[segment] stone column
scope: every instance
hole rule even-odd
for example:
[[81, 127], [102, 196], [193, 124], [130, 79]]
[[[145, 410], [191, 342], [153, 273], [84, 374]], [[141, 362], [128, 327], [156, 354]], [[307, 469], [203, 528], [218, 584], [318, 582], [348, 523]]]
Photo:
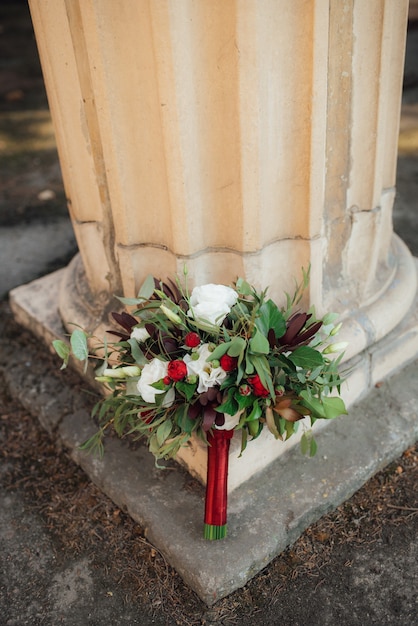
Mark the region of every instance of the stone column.
[[416, 273], [409, 252], [393, 234], [391, 215], [394, 198], [398, 132], [408, 0], [99, 0], [29, 0], [53, 118], [68, 202], [81, 255], [68, 268], [62, 290], [61, 311], [64, 322], [76, 322], [85, 327], [97, 327], [114, 304], [112, 294], [133, 296], [149, 272], [163, 279], [188, 267], [191, 283], [230, 282], [241, 275], [258, 287], [270, 286], [270, 296], [280, 302], [285, 290], [290, 292], [303, 267], [311, 266], [311, 282], [307, 299], [320, 311], [337, 310], [346, 321], [344, 333], [352, 358], [388, 333], [406, 313], [415, 295]]

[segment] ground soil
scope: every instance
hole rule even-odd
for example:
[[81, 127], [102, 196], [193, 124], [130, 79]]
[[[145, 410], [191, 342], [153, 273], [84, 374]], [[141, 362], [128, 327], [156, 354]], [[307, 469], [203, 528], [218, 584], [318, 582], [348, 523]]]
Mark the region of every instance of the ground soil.
[[[36, 519], [52, 547], [56, 565], [77, 557], [90, 559], [106, 600], [106, 589], [117, 589], [125, 605], [141, 616], [138, 621], [123, 620], [123, 608], [119, 609], [120, 623], [206, 625], [320, 625], [342, 623], [346, 626], [365, 624], [417, 624], [417, 595], [407, 571], [418, 529], [418, 503], [416, 487], [418, 475], [418, 447], [411, 447], [395, 462], [374, 477], [348, 501], [308, 529], [299, 540], [257, 575], [243, 588], [209, 609], [186, 586], [160, 553], [145, 539], [141, 528], [120, 510], [91, 483], [86, 476], [40, 427], [36, 419], [11, 396], [0, 378], [0, 441], [1, 489], [22, 503], [21, 519]], [[34, 116], [24, 114], [29, 108], [44, 117], [47, 106], [26, 3], [14, 1], [0, 6], [0, 66], [1, 78], [0, 101], [0, 130], [3, 152], [0, 163], [2, 174], [0, 224], [10, 224], [19, 220], [52, 219], [67, 212], [55, 147], [50, 143], [50, 129], [43, 140], [38, 127], [32, 134]], [[3, 330], [16, 348], [24, 350], [29, 342], [38, 353], [37, 362], [55, 367], [50, 355], [30, 334], [14, 325], [6, 302], [1, 302], [0, 315], [7, 325]], [[0, 583], [0, 609], [4, 618], [17, 590], [11, 588], [2, 568]], [[8, 624], [27, 624], [71, 623], [62, 618], [48, 622], [47, 608], [40, 606], [32, 621], [6, 620]], [[47, 598], [49, 591], [40, 578], [20, 593]], [[412, 231], [406, 215], [402, 214], [406, 234]], [[40, 183], [53, 194], [39, 196]], [[385, 569], [388, 550], [391, 555], [392, 568]], [[396, 589], [389, 594], [385, 591], [392, 588], [397, 575], [400, 579]], [[332, 617], [332, 621], [325, 621], [324, 607]], [[34, 149], [33, 142], [42, 140], [42, 146]], [[416, 238], [410, 241], [411, 249], [416, 243]], [[33, 143], [27, 150], [27, 140]]]

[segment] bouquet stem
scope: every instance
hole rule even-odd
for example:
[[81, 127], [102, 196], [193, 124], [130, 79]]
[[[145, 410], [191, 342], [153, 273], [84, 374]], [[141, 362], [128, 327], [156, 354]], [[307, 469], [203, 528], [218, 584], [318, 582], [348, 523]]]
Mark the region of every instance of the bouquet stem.
[[204, 538], [210, 540], [216, 540], [224, 538], [227, 533], [227, 494], [229, 453], [230, 441], [233, 435], [233, 430], [215, 429], [208, 433], [208, 460], [204, 526]]

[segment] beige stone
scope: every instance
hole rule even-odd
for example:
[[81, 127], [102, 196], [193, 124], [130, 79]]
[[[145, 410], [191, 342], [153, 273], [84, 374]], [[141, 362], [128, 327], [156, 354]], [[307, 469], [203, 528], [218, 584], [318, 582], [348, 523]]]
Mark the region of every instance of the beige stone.
[[[342, 335], [349, 343], [348, 355], [355, 358], [389, 333], [407, 313], [416, 291], [416, 269], [406, 248], [393, 236], [392, 221], [403, 63], [408, 13], [408, 0], [262, 0], [124, 0], [123, 4], [108, 0], [29, 0], [56, 132], [62, 171], [80, 254], [65, 273], [59, 307], [65, 323], [75, 322], [91, 330], [102, 327], [117, 295], [133, 296], [149, 272], [165, 280], [188, 267], [190, 283], [229, 282], [242, 275], [259, 288], [270, 286], [270, 296], [280, 303], [301, 276], [301, 268], [311, 266], [311, 280], [303, 305], [315, 304], [319, 315], [330, 309], [340, 313], [345, 323]], [[370, 384], [370, 377], [360, 373], [353, 385], [355, 398]], [[271, 457], [264, 442], [256, 453], [265, 464]]]

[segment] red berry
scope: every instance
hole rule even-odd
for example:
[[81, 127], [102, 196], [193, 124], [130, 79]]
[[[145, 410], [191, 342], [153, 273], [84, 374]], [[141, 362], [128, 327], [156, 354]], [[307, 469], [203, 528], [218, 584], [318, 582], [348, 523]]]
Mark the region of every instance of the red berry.
[[200, 338], [198, 334], [194, 332], [190, 332], [184, 337], [184, 342], [186, 346], [192, 348], [197, 347], [200, 343]]
[[224, 354], [220, 359], [220, 364], [222, 368], [224, 371], [229, 372], [234, 370], [237, 366], [238, 362], [238, 358], [236, 357], [232, 357], [227, 354]]
[[183, 360], [174, 360], [168, 363], [167, 373], [169, 378], [175, 382], [181, 381], [183, 379], [187, 376], [187, 367]]

